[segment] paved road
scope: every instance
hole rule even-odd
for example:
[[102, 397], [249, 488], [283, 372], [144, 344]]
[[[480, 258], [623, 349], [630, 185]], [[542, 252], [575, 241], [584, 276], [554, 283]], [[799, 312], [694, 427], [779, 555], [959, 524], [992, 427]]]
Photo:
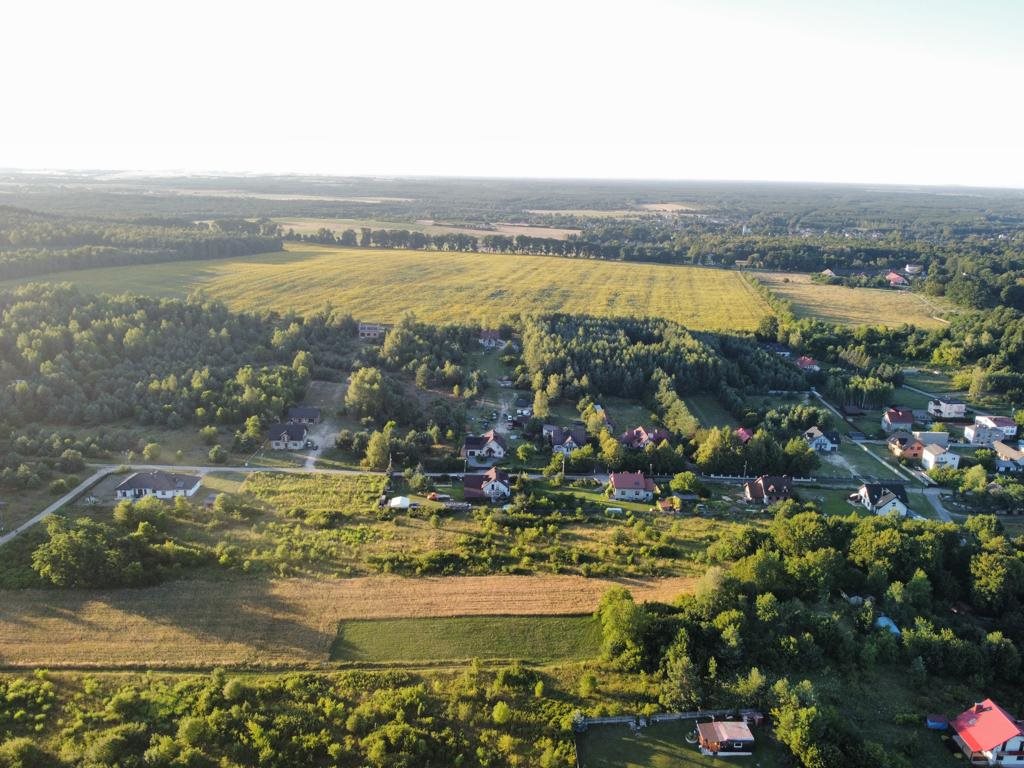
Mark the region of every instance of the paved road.
[[0, 546], [5, 544], [58, 510], [87, 490], [116, 468], [112, 466], [106, 466], [99, 469], [92, 475], [66, 494], [58, 499], [34, 516], [9, 532], [0, 535]]
[[923, 493], [927, 498], [932, 507], [934, 508], [940, 520], [947, 522], [953, 522], [953, 515], [943, 505], [940, 497], [941, 493], [941, 489], [937, 487], [932, 487], [924, 490]]
[[[190, 472], [202, 476], [210, 472], [237, 472], [241, 473], [264, 472], [273, 472], [293, 474], [323, 474], [346, 475], [384, 474], [367, 470], [353, 470], [295, 467], [231, 466], [225, 465], [203, 466], [164, 465], [149, 464], [147, 465], [132, 465], [132, 471], [164, 470], [174, 472]], [[0, 536], [0, 547], [47, 518], [81, 495], [109, 474], [118, 469], [122, 465], [88, 465], [95, 470], [91, 476], [31, 518], [10, 531]]]

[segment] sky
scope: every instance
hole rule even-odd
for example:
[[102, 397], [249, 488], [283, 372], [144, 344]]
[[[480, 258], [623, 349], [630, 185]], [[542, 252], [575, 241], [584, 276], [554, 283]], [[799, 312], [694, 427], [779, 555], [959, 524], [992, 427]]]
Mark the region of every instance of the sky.
[[431, 175], [821, 181], [1024, 187], [1024, 2], [920, 0], [656, 0], [372, 1], [353, 2], [178, 0], [174, 3], [36, 0], [5, 5], [0, 59], [4, 96], [0, 119], [0, 167], [298, 173], [338, 175]]

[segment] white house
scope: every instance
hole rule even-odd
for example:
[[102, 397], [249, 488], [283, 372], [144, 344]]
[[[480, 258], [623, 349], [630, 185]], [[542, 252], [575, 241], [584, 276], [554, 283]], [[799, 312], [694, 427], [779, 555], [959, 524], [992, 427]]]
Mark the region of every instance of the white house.
[[307, 426], [302, 423], [288, 423], [286, 424], [276, 424], [270, 427], [268, 435], [272, 450], [300, 450], [305, 447], [307, 432]]
[[817, 452], [824, 453], [829, 453], [838, 450], [840, 441], [838, 434], [834, 432], [823, 432], [819, 427], [812, 427], [803, 433], [803, 437], [810, 447]]
[[467, 435], [462, 446], [460, 453], [462, 458], [489, 459], [499, 460], [505, 457], [507, 445], [503, 437], [494, 430], [490, 430], [482, 435]]
[[169, 499], [179, 496], [192, 497], [201, 485], [201, 477], [192, 475], [165, 472], [160, 470], [133, 473], [115, 488], [115, 498], [119, 500], [123, 499], [134, 500], [150, 496], [162, 499]]
[[612, 473], [609, 478], [612, 498], [616, 500], [643, 501], [652, 501], [656, 487], [652, 479], [645, 477], [642, 472], [636, 472], [628, 472]]
[[377, 340], [383, 338], [392, 327], [392, 325], [383, 323], [367, 322], [360, 321], [358, 325], [358, 335], [361, 340]]
[[1004, 416], [985, 416], [975, 416], [975, 424], [995, 430], [1000, 430], [1005, 437], [1013, 437], [1017, 435], [1018, 427], [1016, 421], [1012, 418]]
[[959, 465], [959, 455], [938, 444], [929, 444], [924, 447], [921, 458], [922, 466], [927, 470], [938, 467], [957, 469]]
[[894, 483], [881, 484], [877, 483], [868, 483], [861, 486], [855, 495], [866, 509], [878, 515], [906, 516], [909, 509], [909, 503], [904, 484]]
[[909, 409], [895, 407], [891, 407], [884, 412], [881, 423], [882, 429], [886, 432], [892, 432], [898, 429], [910, 430], [914, 422], [913, 410]]
[[954, 741], [961, 749], [971, 765], [1005, 765], [1016, 764], [1024, 754], [1024, 731], [1018, 721], [989, 698], [966, 710], [950, 723]]
[[989, 446], [1006, 436], [1001, 429], [996, 427], [983, 425], [975, 423], [965, 426], [964, 431], [964, 440], [972, 445], [981, 446]]
[[465, 500], [478, 499], [488, 499], [492, 501], [503, 498], [508, 498], [511, 494], [511, 488], [508, 475], [505, 471], [493, 467], [484, 474], [468, 474], [463, 477], [463, 492]]
[[939, 397], [935, 399], [929, 400], [927, 409], [929, 414], [944, 419], [961, 419], [965, 417], [966, 413], [966, 405], [963, 401], [952, 398]]

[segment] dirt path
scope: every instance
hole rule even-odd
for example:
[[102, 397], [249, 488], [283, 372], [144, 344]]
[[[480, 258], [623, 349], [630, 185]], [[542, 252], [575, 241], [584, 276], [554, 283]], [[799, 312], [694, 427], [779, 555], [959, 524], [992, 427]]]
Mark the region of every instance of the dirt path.
[[627, 587], [637, 600], [670, 601], [692, 588], [695, 580], [687, 578], [612, 581], [571, 576], [512, 576], [409, 578], [386, 576], [331, 580], [294, 579], [270, 581], [253, 580], [220, 582], [182, 581], [145, 589], [97, 590], [0, 590], [0, 667], [192, 668], [256, 665], [300, 666], [325, 664], [339, 621], [346, 619], [470, 615], [530, 615], [587, 613], [593, 610], [605, 590], [615, 583]]

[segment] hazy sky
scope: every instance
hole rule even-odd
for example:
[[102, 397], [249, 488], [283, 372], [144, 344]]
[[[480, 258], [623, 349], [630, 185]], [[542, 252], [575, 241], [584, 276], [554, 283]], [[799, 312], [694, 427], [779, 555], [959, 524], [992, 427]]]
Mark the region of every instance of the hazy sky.
[[0, 167], [162, 169], [330, 173], [821, 180], [1024, 186], [1024, 1], [791, 0], [475, 1], [363, 2], [127, 2], [34, 2], [5, 3], [0, 54], [4, 107], [0, 116]]

